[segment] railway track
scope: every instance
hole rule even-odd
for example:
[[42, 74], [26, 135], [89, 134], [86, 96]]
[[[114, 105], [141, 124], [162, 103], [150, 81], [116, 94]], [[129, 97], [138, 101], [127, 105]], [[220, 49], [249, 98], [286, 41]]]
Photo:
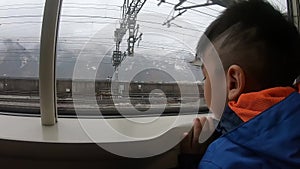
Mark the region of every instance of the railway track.
[[[104, 98], [100, 99], [97, 97], [93, 100], [86, 99], [85, 97], [75, 99], [67, 98], [59, 98], [57, 101], [58, 111], [59, 115], [75, 116], [99, 116], [99, 109], [103, 116], [118, 116], [121, 114], [117, 111], [122, 110], [122, 115], [148, 115], [142, 112], [147, 112], [149, 116], [149, 114], [154, 115], [158, 113], [156, 110], [161, 110], [161, 104], [164, 98], [152, 98], [152, 103], [156, 103], [156, 107], [152, 107], [151, 111], [146, 111], [150, 109], [149, 98], [135, 97], [130, 98], [128, 97], [116, 98], [113, 100], [110, 98]], [[40, 113], [39, 96], [28, 96], [6, 95], [0, 95], [0, 110], [3, 112], [16, 112], [39, 115]], [[186, 111], [192, 110], [195, 105], [190, 101], [198, 101], [194, 98], [185, 98], [186, 100], [190, 99], [187, 104], [182, 104], [176, 98], [168, 98], [169, 100], [173, 100], [173, 103], [167, 103], [162, 114], [165, 115], [177, 114], [183, 106]], [[133, 114], [130, 108], [132, 105], [141, 113], [137, 114]], [[206, 112], [208, 111], [205, 105], [200, 107], [199, 112]], [[75, 102], [77, 113], [75, 110], [74, 104]]]

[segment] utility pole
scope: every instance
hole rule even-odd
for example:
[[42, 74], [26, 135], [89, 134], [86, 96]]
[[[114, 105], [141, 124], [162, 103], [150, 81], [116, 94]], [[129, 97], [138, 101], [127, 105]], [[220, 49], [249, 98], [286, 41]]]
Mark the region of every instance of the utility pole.
[[[117, 68], [121, 63], [126, 56], [133, 56], [134, 52], [134, 48], [135, 42], [139, 40], [140, 39], [142, 34], [138, 35], [139, 26], [136, 22], [138, 13], [139, 13], [146, 1], [147, 0], [124, 0], [123, 6], [122, 9], [123, 9], [122, 16], [120, 24], [120, 27], [115, 30], [114, 35], [114, 40], [116, 44], [115, 52], [114, 50], [112, 60], [114, 68], [115, 66], [115, 71], [117, 71]], [[128, 30], [129, 37], [128, 37], [127, 41], [128, 45], [127, 52], [123, 52], [120, 50], [120, 46], [121, 42], [127, 31]]]
[[[139, 25], [137, 23], [137, 16], [140, 11], [145, 3], [147, 1], [145, 0], [124, 0], [124, 2], [122, 8], [122, 16], [120, 24], [120, 27], [115, 29], [114, 33], [115, 49], [113, 52], [112, 61], [114, 67], [115, 73], [114, 80], [115, 84], [111, 86], [115, 86], [116, 87], [112, 87], [113, 91], [119, 91], [116, 93], [121, 94], [119, 89], [121, 88], [118, 83], [119, 79], [119, 72], [118, 68], [121, 63], [124, 59], [125, 57], [129, 56], [133, 56], [135, 43], [142, 38], [142, 33], [138, 36]], [[127, 44], [128, 44], [127, 51], [121, 51], [120, 46], [121, 43], [127, 31], [128, 31], [128, 35]]]

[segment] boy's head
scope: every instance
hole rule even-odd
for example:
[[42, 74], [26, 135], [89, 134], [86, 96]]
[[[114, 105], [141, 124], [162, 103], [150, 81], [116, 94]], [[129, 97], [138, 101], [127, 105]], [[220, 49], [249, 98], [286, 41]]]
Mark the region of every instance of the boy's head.
[[[300, 54], [298, 49], [300, 46], [300, 38], [297, 30], [295, 26], [287, 21], [285, 17], [278, 11], [273, 8], [270, 4], [260, 0], [250, 0], [241, 2], [233, 5], [224, 11], [207, 29], [204, 34], [210, 40], [217, 51], [223, 66], [225, 73], [227, 88], [227, 100], [237, 100], [240, 94], [248, 92], [257, 91], [278, 86], [291, 86], [294, 80], [300, 73]], [[204, 58], [210, 56], [206, 54], [210, 47], [203, 37], [201, 37], [197, 47], [197, 55]], [[210, 91], [206, 91], [206, 100], [210, 103]], [[211, 87], [208, 81], [205, 81], [206, 89]], [[204, 76], [207, 76], [206, 71], [204, 66]]]

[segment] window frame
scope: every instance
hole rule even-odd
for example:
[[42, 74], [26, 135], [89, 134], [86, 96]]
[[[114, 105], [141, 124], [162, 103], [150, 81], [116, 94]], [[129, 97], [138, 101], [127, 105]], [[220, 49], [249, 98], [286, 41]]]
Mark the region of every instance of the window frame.
[[39, 76], [39, 84], [40, 104], [41, 120], [43, 125], [54, 125], [57, 121], [57, 116], [56, 83], [55, 71], [56, 69], [56, 53], [57, 37], [59, 25], [59, 20], [61, 8], [62, 0], [46, 0], [44, 11], [42, 26], [41, 38], [40, 47], [40, 53]]

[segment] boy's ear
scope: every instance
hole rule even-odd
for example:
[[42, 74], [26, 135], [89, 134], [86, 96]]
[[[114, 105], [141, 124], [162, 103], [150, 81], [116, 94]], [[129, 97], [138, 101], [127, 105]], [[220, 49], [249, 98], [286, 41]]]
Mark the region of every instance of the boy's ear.
[[228, 96], [227, 95], [229, 101], [237, 100], [239, 96], [243, 93], [245, 86], [245, 74], [243, 70], [240, 66], [236, 65], [231, 65], [228, 69], [226, 75], [227, 86]]

